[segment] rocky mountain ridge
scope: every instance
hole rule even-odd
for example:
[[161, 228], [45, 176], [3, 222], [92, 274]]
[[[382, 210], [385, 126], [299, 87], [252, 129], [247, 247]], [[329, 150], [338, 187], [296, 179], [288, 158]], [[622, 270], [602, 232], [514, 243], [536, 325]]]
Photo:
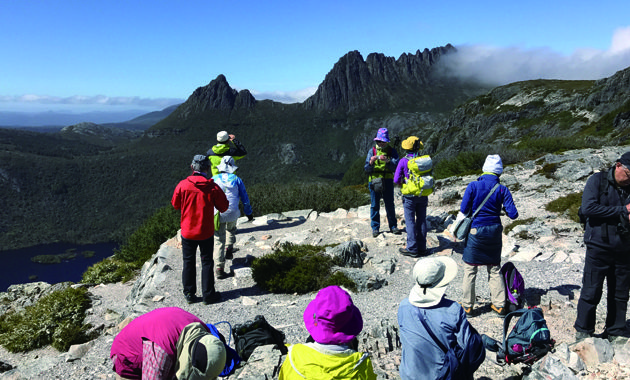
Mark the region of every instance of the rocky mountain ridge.
[[[248, 263], [283, 243], [324, 245], [334, 244], [358, 246], [363, 267], [351, 270], [365, 287], [351, 296], [363, 314], [365, 328], [360, 336], [360, 348], [371, 353], [378, 379], [396, 379], [400, 356], [400, 344], [396, 322], [396, 309], [411, 287], [410, 272], [416, 260], [399, 255], [398, 248], [405, 244], [405, 236], [385, 233], [373, 238], [369, 225], [369, 204], [355, 209], [319, 214], [309, 209], [256, 217], [253, 223], [247, 223], [245, 217], [239, 220], [235, 257], [229, 264], [229, 270], [235, 276], [215, 283], [224, 300], [216, 305], [186, 304], [181, 291], [181, 248], [176, 238], [167, 241], [144, 267], [140, 276], [133, 283], [90, 286], [93, 303], [88, 319], [102, 333], [98, 339], [72, 348], [70, 352], [61, 354], [49, 347], [24, 354], [11, 354], [0, 347], [0, 361], [13, 368], [0, 375], [4, 379], [58, 378], [69, 379], [113, 379], [108, 358], [110, 343], [124, 320], [159, 307], [172, 306], [182, 307], [209, 322], [229, 321], [233, 325], [244, 322], [261, 313], [275, 327], [285, 332], [288, 343], [302, 342], [307, 336], [301, 314], [314, 295], [269, 294], [260, 290], [253, 281]], [[582, 191], [586, 180], [592, 173], [608, 167], [630, 146], [617, 146], [549, 154], [536, 160], [506, 166], [500, 181], [510, 188], [520, 215], [515, 224], [502, 216], [507, 232], [504, 236], [502, 261], [513, 261], [524, 277], [526, 305], [542, 307], [553, 337], [557, 343], [557, 350], [531, 368], [523, 365], [498, 366], [491, 352], [474, 376], [476, 380], [499, 379], [541, 379], [545, 378], [592, 379], [624, 378], [630, 376], [630, 342], [611, 343], [603, 339], [593, 338], [576, 343], [572, 326], [581, 283], [584, 255], [581, 226], [565, 212], [551, 212], [545, 209], [548, 203], [566, 195]], [[428, 246], [432, 255], [451, 256], [460, 266], [462, 247], [447, 231], [465, 187], [476, 175], [439, 180], [429, 200], [428, 215]], [[478, 304], [469, 322], [481, 332], [497, 339], [502, 332], [503, 321], [491, 311], [487, 282], [481, 275], [478, 279]], [[275, 379], [283, 356], [267, 347], [229, 378], [243, 379]], [[16, 286], [0, 296], [1, 312], [25, 306], [44, 291], [46, 285], [33, 284], [29, 286]], [[461, 300], [461, 271], [446, 291], [448, 299]], [[606, 293], [598, 308], [596, 331], [601, 332], [604, 324]], [[402, 222], [402, 208], [398, 193], [396, 204], [397, 213]], [[551, 163], [557, 168], [552, 174], [541, 169]]]

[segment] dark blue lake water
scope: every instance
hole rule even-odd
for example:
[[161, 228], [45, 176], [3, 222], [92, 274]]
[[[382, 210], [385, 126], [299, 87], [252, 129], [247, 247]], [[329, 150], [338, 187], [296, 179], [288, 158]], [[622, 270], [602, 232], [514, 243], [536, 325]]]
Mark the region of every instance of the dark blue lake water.
[[[52, 284], [65, 281], [80, 282], [83, 273], [89, 266], [112, 255], [114, 249], [119, 247], [116, 243], [104, 243], [85, 245], [77, 245], [62, 243], [56, 243], [31, 247], [22, 249], [6, 251], [0, 251], [0, 292], [6, 291], [9, 286], [13, 284], [41, 281], [47, 282]], [[38, 255], [62, 254], [68, 252], [68, 249], [76, 253], [76, 258], [65, 261], [58, 264], [44, 264], [32, 262], [31, 258]], [[86, 257], [81, 253], [93, 250], [94, 256]], [[34, 279], [29, 278], [36, 275]]]

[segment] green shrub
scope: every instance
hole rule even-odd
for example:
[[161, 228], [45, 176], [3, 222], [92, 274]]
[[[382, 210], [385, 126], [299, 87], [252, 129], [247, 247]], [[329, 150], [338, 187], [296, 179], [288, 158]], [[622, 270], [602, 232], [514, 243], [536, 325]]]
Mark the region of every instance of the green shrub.
[[87, 284], [113, 283], [120, 282], [125, 282], [130, 280], [135, 277], [141, 267], [136, 263], [129, 263], [113, 258], [107, 258], [92, 265], [83, 273], [81, 282]]
[[459, 176], [478, 173], [479, 175], [480, 173], [488, 153], [480, 152], [460, 152], [455, 158], [442, 160], [436, 163], [433, 173], [435, 178], [438, 179], [455, 176]]
[[577, 193], [572, 193], [561, 197], [548, 203], [545, 207], [546, 211], [554, 212], [562, 214], [566, 213], [571, 220], [575, 222], [579, 222], [578, 210], [581, 205], [582, 197], [582, 192]]
[[341, 181], [341, 185], [344, 186], [360, 185], [368, 183], [368, 176], [364, 170], [365, 160], [365, 156], [357, 158], [350, 164], [343, 177]]
[[92, 305], [85, 288], [68, 288], [60, 290], [43, 297], [36, 303], [19, 312], [10, 312], [0, 316], [0, 342], [9, 352], [24, 352], [45, 346], [49, 344], [60, 351], [67, 351], [71, 345], [85, 342], [94, 337], [87, 336], [87, 330], [91, 326], [82, 324], [85, 317], [85, 311]]
[[518, 219], [512, 222], [506, 226], [505, 227], [503, 233], [507, 234], [511, 231], [516, 227], [520, 225], [524, 225], [529, 224], [535, 221], [535, 218], [531, 217], [533, 218], [519, 219]]
[[356, 290], [356, 285], [341, 272], [331, 273], [332, 268], [335, 264], [332, 258], [324, 253], [325, 247], [306, 245], [294, 245], [290, 243], [286, 243], [273, 252], [253, 260], [252, 265], [252, 277], [259, 287], [273, 293], [294, 293], [303, 294], [315, 291], [329, 285], [338, 285]]
[[321, 183], [280, 183], [255, 185], [248, 189], [249, 196], [255, 215], [262, 215], [302, 209], [311, 209], [321, 212], [330, 212], [340, 208], [348, 209], [364, 205], [369, 203], [369, 197], [365, 192], [358, 190], [354, 187], [345, 187], [338, 183], [329, 182]]
[[543, 165], [540, 169], [533, 173], [534, 174], [540, 174], [550, 179], [555, 179], [554, 174], [556, 170], [560, 167], [560, 163], [548, 163]]

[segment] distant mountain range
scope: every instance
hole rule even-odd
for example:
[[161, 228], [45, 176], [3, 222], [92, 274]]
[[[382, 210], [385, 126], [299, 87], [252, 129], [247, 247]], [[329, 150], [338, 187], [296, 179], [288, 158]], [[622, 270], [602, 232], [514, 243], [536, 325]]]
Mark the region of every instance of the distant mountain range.
[[[0, 111], [0, 128], [15, 128], [40, 132], [55, 132], [66, 126], [87, 122], [119, 128], [134, 130], [145, 130], [162, 119], [179, 106], [173, 105], [162, 110], [148, 113], [143, 113], [143, 111], [135, 110], [108, 112], [68, 113], [51, 111], [30, 113], [24, 112], [4, 112]], [[121, 123], [120, 120], [129, 120]]]
[[[541, 80], [520, 82], [494, 88], [476, 82], [457, 79], [439, 63], [445, 55], [458, 53], [449, 45], [402, 55], [397, 59], [374, 53], [364, 58], [356, 51], [349, 52], [338, 60], [314, 94], [303, 103], [285, 104], [267, 100], [257, 101], [248, 90], [235, 91], [222, 74], [206, 85], [198, 88], [179, 106], [123, 123], [126, 133], [114, 125], [82, 123], [68, 126], [58, 133], [44, 134], [0, 128], [0, 246], [6, 249], [59, 241], [82, 243], [101, 242], [124, 238], [157, 209], [168, 205], [175, 185], [190, 172], [190, 161], [193, 155], [206, 152], [215, 142], [217, 131], [226, 130], [235, 135], [247, 147], [248, 155], [238, 162], [239, 173], [248, 187], [277, 182], [344, 180], [351, 178], [351, 183], [362, 183], [366, 179], [361, 175], [364, 159], [378, 128], [387, 126], [393, 139], [416, 135], [424, 142], [425, 152], [431, 154], [437, 167], [470, 165], [470, 155], [501, 154], [506, 164], [561, 149], [627, 144], [630, 133], [630, 67], [599, 81], [569, 81]], [[140, 127], [156, 122], [147, 130]]]

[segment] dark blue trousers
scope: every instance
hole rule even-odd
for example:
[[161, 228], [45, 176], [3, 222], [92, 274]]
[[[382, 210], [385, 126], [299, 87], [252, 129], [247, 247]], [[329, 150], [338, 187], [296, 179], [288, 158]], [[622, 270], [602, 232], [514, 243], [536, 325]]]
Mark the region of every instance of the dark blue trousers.
[[393, 227], [397, 227], [397, 222], [395, 213], [394, 196], [394, 186], [392, 177], [388, 179], [384, 178], [383, 181], [383, 192], [381, 193], [375, 192], [371, 181], [368, 186], [369, 186], [371, 198], [371, 210], [370, 214], [371, 218], [371, 227], [373, 231], [380, 231], [380, 200], [383, 199], [390, 231]]
[[407, 238], [407, 250], [416, 253], [426, 251], [426, 240], [427, 232], [426, 213], [428, 202], [428, 197], [424, 196], [410, 196], [412, 197], [402, 196]]

